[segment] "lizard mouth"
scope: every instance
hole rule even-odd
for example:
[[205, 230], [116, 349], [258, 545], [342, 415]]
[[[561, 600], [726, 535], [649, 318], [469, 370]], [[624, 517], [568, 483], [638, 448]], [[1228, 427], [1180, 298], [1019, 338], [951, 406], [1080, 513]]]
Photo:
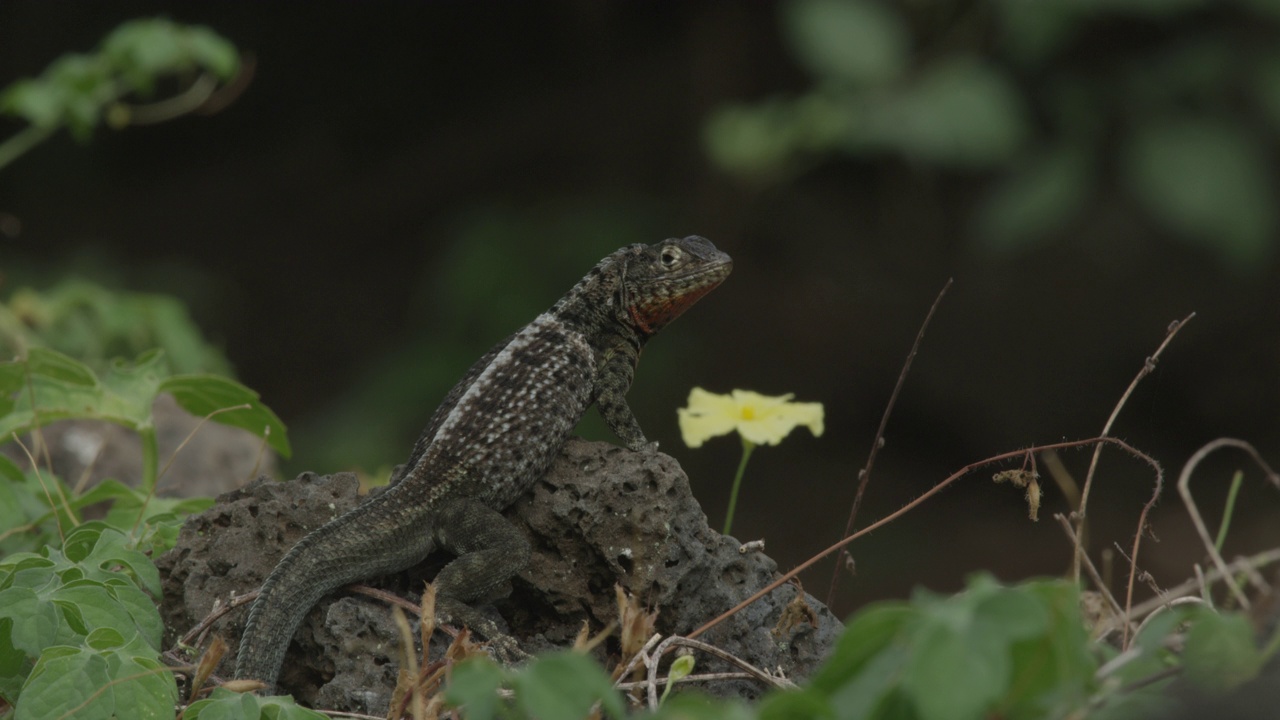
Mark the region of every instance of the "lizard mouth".
[[629, 308], [632, 320], [640, 330], [650, 336], [679, 316], [726, 279], [732, 270], [732, 260], [726, 255], [720, 254], [724, 257], [713, 265], [700, 267], [688, 272], [663, 278], [644, 299]]

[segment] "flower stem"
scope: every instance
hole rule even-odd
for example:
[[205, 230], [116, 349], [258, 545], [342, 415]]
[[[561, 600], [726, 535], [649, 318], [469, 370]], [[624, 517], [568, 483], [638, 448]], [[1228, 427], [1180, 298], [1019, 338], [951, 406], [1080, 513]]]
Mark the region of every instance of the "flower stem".
[[732, 487], [724, 527], [723, 534], [728, 535], [730, 532], [741, 482], [744, 474], [746, 465], [753, 450], [756, 445], [743, 437], [742, 441], [743, 447], [743, 454]]

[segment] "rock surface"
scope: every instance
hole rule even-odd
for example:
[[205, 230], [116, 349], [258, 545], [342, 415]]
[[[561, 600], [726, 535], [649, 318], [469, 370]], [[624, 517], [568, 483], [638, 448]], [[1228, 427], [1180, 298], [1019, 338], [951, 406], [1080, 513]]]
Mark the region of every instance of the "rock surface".
[[[240, 486], [257, 473], [273, 474], [276, 466], [275, 452], [263, 447], [262, 439], [244, 430], [212, 422], [204, 422], [183, 410], [169, 394], [161, 394], [153, 405], [159, 463], [166, 470], [158, 485], [158, 493], [165, 497], [207, 497], [217, 495]], [[41, 433], [48, 447], [53, 473], [71, 485], [82, 483], [87, 489], [106, 478], [114, 478], [134, 487], [140, 482], [142, 471], [141, 437], [135, 432], [115, 423], [97, 420], [61, 420], [42, 427]], [[0, 452], [24, 469], [30, 465], [26, 454], [15, 442], [0, 443]], [[29, 434], [24, 440], [30, 448], [34, 446]]]
[[[608, 444], [571, 440], [547, 476], [505, 513], [528, 537], [534, 550], [530, 567], [515, 580], [512, 595], [494, 604], [495, 616], [530, 653], [570, 645], [585, 620], [594, 632], [617, 618], [616, 583], [629, 591], [644, 607], [657, 609], [656, 629], [663, 634], [685, 634], [728, 609], [778, 576], [776, 564], [761, 552], [740, 553], [738, 541], [711, 531], [676, 460], [660, 453], [636, 453]], [[347, 473], [321, 477], [306, 473], [293, 482], [278, 483], [263, 479], [221, 497], [214, 507], [188, 520], [174, 549], [158, 560], [164, 582], [163, 612], [171, 643], [209, 614], [215, 602], [256, 589], [288, 548], [306, 533], [358, 504], [356, 477]], [[386, 604], [341, 591], [320, 603], [308, 616], [292, 643], [279, 686], [305, 704], [327, 709], [385, 713], [396, 676], [399, 637]], [[825, 657], [841, 626], [824, 605], [806, 595], [811, 613], [802, 622], [778, 624], [784, 607], [796, 596], [795, 587], [783, 586], [699, 638], [761, 667], [797, 679], [805, 676]], [[448, 558], [434, 556], [418, 567], [368, 582], [416, 601], [424, 579], [433, 576]], [[232, 646], [218, 673], [228, 678], [248, 608], [236, 609], [212, 628]], [[712, 693], [752, 697], [764, 689], [754, 682], [737, 681], [703, 688]], [[601, 647], [611, 665], [618, 660], [619, 645], [613, 637]], [[723, 669], [708, 657], [699, 656], [698, 671]]]

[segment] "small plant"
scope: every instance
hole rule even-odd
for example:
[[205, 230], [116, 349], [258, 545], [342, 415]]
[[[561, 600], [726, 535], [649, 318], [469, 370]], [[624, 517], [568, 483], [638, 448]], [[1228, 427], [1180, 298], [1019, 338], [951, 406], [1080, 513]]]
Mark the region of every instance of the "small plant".
[[[172, 546], [184, 515], [210, 505], [209, 499], [170, 500], [153, 497], [159, 474], [152, 406], [159, 393], [169, 393], [188, 412], [256, 433], [277, 452], [289, 454], [284, 425], [247, 387], [214, 375], [171, 375], [161, 351], [146, 352], [132, 364], [116, 361], [100, 376], [83, 363], [46, 348], [30, 348], [25, 358], [0, 364], [0, 437], [18, 439], [21, 433], [38, 434], [42, 426], [60, 419], [106, 420], [133, 429], [143, 439], [143, 468], [138, 489], [110, 479], [79, 495], [34, 462], [25, 472], [7, 458], [0, 458], [0, 641], [0, 698], [16, 707], [15, 719], [63, 717], [169, 717], [178, 696], [173, 675], [160, 661], [162, 627], [155, 600], [160, 594], [160, 581], [152, 557]], [[102, 521], [85, 522], [80, 510], [108, 500], [111, 505]]]
[[[0, 144], [0, 170], [64, 127], [79, 140], [86, 140], [103, 120], [114, 128], [165, 121], [200, 108], [211, 100], [220, 83], [234, 79], [242, 62], [233, 44], [206, 27], [186, 26], [163, 19], [145, 19], [124, 23], [106, 37], [95, 54], [66, 54], [49, 66], [40, 77], [20, 80], [0, 92], [0, 113], [27, 121], [29, 126]], [[182, 78], [185, 89], [174, 97], [150, 105], [132, 106], [123, 102], [127, 96], [152, 96], [163, 79], [172, 77]]]
[[733, 483], [724, 526], [723, 534], [730, 534], [741, 482], [752, 451], [760, 444], [776, 445], [799, 425], [807, 426], [816, 438], [824, 432], [824, 409], [820, 403], [802, 403], [790, 402], [794, 395], [766, 396], [752, 391], [735, 390], [729, 395], [717, 395], [700, 388], [694, 388], [689, 395], [688, 406], [678, 410], [679, 423], [684, 441], [690, 448], [700, 447], [707, 439], [737, 431], [742, 439], [743, 453]]

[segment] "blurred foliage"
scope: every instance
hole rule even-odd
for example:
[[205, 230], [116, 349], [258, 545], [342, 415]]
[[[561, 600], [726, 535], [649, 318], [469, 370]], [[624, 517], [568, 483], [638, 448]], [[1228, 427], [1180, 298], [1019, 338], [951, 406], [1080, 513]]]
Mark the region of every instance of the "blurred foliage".
[[[407, 335], [346, 387], [332, 389], [334, 396], [321, 415], [299, 419], [293, 426], [301, 469], [325, 472], [355, 467], [373, 470], [404, 461], [414, 441], [445, 394], [486, 351], [550, 307], [602, 257], [626, 244], [651, 243], [663, 237], [652, 214], [635, 204], [597, 198], [536, 206], [520, 210], [492, 207], [473, 210], [440, 235], [441, 258], [431, 263], [432, 273], [423, 278], [408, 315], [414, 320]], [[612, 438], [593, 411], [583, 421], [577, 432], [591, 439]], [[667, 352], [645, 357], [646, 373], [661, 376]], [[352, 422], [352, 418], [374, 418], [373, 422]]]
[[25, 355], [27, 348], [37, 347], [53, 349], [75, 358], [99, 371], [107, 369], [115, 357], [137, 357], [147, 350], [158, 348], [164, 351], [168, 363], [176, 373], [208, 373], [231, 376], [231, 367], [222, 351], [206, 341], [182, 302], [166, 295], [114, 291], [87, 280], [67, 279], [42, 292], [26, 287], [15, 290], [6, 302], [0, 303], [0, 360]]
[[[21, 79], [0, 92], [0, 114], [27, 121], [29, 127], [0, 144], [0, 169], [64, 126], [78, 139], [87, 140], [96, 126], [105, 119], [112, 127], [163, 121], [196, 110], [208, 101], [219, 83], [235, 77], [241, 62], [235, 46], [208, 28], [182, 25], [163, 19], [144, 19], [125, 22], [106, 36], [95, 54], [70, 53], [53, 62], [38, 78]], [[177, 95], [149, 106], [131, 106], [121, 102], [126, 96], [152, 97], [166, 77], [179, 77], [184, 89]]]
[[891, 3], [873, 0], [792, 0], [781, 7], [781, 27], [795, 57], [816, 81], [808, 93], [721, 109], [705, 126], [707, 151], [723, 168], [758, 181], [777, 182], [831, 156], [859, 157], [897, 155], [919, 166], [964, 174], [989, 182], [972, 218], [973, 239], [990, 249], [1007, 250], [1043, 241], [1082, 214], [1091, 200], [1117, 191], [1127, 194], [1143, 214], [1183, 241], [1202, 244], [1235, 269], [1254, 267], [1274, 254], [1277, 232], [1276, 140], [1280, 125], [1280, 3], [1273, 0], [1005, 0]]

